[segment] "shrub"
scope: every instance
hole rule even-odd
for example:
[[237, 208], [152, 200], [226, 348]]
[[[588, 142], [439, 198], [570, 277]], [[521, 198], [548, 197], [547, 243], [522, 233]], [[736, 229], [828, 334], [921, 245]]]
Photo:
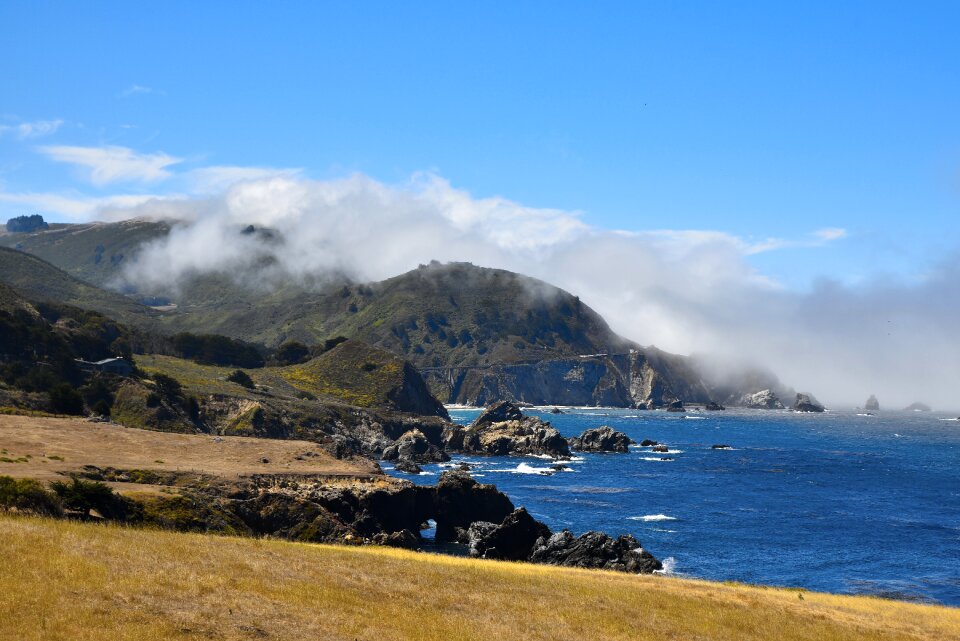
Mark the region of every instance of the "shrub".
[[289, 341], [282, 344], [278, 349], [275, 356], [277, 361], [280, 365], [292, 365], [301, 363], [308, 359], [310, 354], [310, 350], [307, 345], [297, 341]]
[[84, 410], [84, 406], [83, 399], [79, 392], [67, 383], [59, 383], [52, 388], [49, 393], [53, 410], [57, 413], [76, 415], [82, 414]]
[[156, 385], [158, 393], [164, 398], [171, 400], [175, 400], [182, 394], [182, 385], [175, 379], [167, 375], [160, 373], [155, 373], [152, 377]]
[[14, 479], [8, 476], [0, 476], [0, 509], [8, 510], [12, 509], [44, 515], [53, 516], [59, 515], [62, 511], [60, 503], [56, 495], [48, 491], [37, 481], [30, 479]]
[[74, 477], [70, 482], [54, 481], [49, 485], [60, 501], [64, 508], [81, 512], [85, 514], [93, 509], [105, 518], [119, 520], [125, 519], [130, 511], [130, 506], [127, 500], [113, 492], [109, 486], [97, 481], [87, 481]]
[[247, 389], [254, 389], [255, 385], [250, 376], [245, 372], [241, 370], [236, 370], [227, 377], [227, 381], [236, 383]]

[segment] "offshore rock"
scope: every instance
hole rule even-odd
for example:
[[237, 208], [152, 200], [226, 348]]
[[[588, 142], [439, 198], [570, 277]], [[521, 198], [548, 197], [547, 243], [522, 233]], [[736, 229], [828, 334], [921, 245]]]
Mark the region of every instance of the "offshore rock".
[[634, 573], [652, 573], [663, 568], [661, 562], [641, 547], [639, 541], [630, 535], [623, 535], [615, 539], [604, 533], [591, 531], [575, 538], [567, 529], [547, 537], [542, 537], [536, 541], [530, 558], [530, 562], [573, 567], [608, 569]]
[[864, 405], [864, 409], [868, 411], [879, 411], [880, 408], [878, 400], [875, 395], [871, 395], [867, 400]]
[[713, 401], [711, 401], [705, 405], [705, 410], [710, 411], [721, 411], [727, 409], [721, 404], [717, 403]]
[[931, 407], [925, 403], [919, 402], [915, 402], [904, 408], [905, 411], [922, 411], [926, 412], [931, 411]]
[[742, 395], [738, 404], [743, 407], [754, 409], [786, 409], [781, 401], [773, 391], [769, 389], [765, 389], [755, 393]]
[[815, 398], [808, 394], [798, 393], [793, 407], [794, 411], [801, 412], [820, 413], [824, 411], [824, 406], [818, 403]]
[[525, 417], [516, 405], [508, 401], [502, 401], [489, 407], [467, 428], [451, 425], [444, 429], [442, 438], [445, 450], [492, 456], [515, 455], [549, 455], [555, 457], [569, 457], [569, 444], [550, 424], [537, 417]]
[[623, 433], [615, 430], [609, 426], [599, 426], [601, 427], [587, 429], [580, 436], [570, 439], [570, 446], [573, 450], [589, 452], [614, 452], [625, 453], [629, 451], [629, 445], [634, 444], [633, 440]]
[[488, 522], [474, 522], [467, 531], [466, 536], [471, 556], [496, 559], [520, 561], [528, 559], [537, 540], [551, 536], [547, 526], [533, 518], [525, 509], [521, 507], [505, 517], [499, 525]]
[[480, 484], [467, 473], [460, 471], [447, 471], [442, 474], [434, 491], [433, 504], [436, 523], [436, 540], [440, 542], [457, 540], [457, 529], [468, 529], [473, 522], [482, 521], [501, 523], [505, 517], [514, 511], [514, 507], [510, 499], [492, 485]]
[[445, 462], [450, 460], [449, 456], [439, 447], [430, 442], [420, 429], [414, 429], [406, 432], [399, 437], [394, 444], [384, 449], [382, 456], [383, 460], [401, 460], [416, 463]]

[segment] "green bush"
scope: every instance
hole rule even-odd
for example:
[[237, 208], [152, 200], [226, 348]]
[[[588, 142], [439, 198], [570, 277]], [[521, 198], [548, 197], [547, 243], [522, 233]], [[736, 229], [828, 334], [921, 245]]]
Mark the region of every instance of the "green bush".
[[310, 348], [306, 345], [297, 341], [289, 341], [282, 344], [277, 350], [275, 357], [279, 365], [289, 365], [300, 364], [309, 358], [310, 354]]
[[236, 370], [227, 377], [227, 381], [236, 383], [247, 389], [254, 389], [255, 385], [250, 376], [245, 372], [241, 370]]
[[49, 485], [59, 499], [64, 508], [81, 512], [85, 514], [93, 509], [105, 518], [117, 520], [125, 520], [130, 513], [131, 503], [122, 497], [114, 493], [110, 487], [98, 481], [87, 481], [74, 477], [70, 482], [54, 481]]
[[59, 383], [49, 390], [49, 394], [54, 412], [63, 414], [78, 415], [83, 414], [84, 408], [83, 398], [77, 390], [67, 383]]
[[48, 491], [37, 481], [30, 479], [15, 479], [8, 476], [0, 476], [0, 509], [8, 510], [13, 509], [20, 511], [51, 516], [56, 516], [62, 513], [60, 501], [54, 493]]

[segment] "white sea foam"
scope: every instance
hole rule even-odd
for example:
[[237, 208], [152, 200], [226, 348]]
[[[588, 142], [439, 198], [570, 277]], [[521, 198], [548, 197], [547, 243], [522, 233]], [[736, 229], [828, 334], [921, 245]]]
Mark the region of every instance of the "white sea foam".
[[520, 463], [517, 467], [511, 470], [503, 470], [511, 473], [520, 474], [533, 474], [548, 475], [557, 471], [549, 467], [536, 467], [529, 465], [526, 463]]
[[663, 568], [660, 570], [655, 570], [654, 573], [667, 575], [675, 573], [677, 563], [674, 557], [668, 557], [662, 561]]
[[685, 415], [683, 418], [687, 420], [704, 420], [705, 418], [706, 417], [700, 416], [695, 416]]
[[435, 472], [423, 471], [422, 471], [417, 475], [426, 476], [433, 476], [437, 474]]
[[646, 522], [672, 521], [677, 520], [677, 518], [663, 514], [656, 514], [650, 515], [628, 517], [629, 520], [634, 520]]
[[642, 460], [649, 461], [664, 462], [668, 462], [674, 460], [668, 457], [642, 457]]
[[676, 530], [661, 528], [650, 528], [651, 531], [666, 533], [674, 533], [678, 532]]

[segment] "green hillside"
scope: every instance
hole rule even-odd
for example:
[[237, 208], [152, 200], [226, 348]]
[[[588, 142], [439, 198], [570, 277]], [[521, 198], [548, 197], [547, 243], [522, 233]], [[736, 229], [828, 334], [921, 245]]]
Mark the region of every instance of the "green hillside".
[[165, 236], [170, 230], [170, 223], [139, 220], [130, 220], [116, 223], [52, 224], [45, 230], [28, 233], [0, 233], [0, 247], [19, 248], [53, 264], [74, 277], [102, 287], [108, 284], [119, 274], [119, 270], [135, 256], [143, 243]]
[[83, 309], [98, 311], [120, 321], [133, 324], [143, 324], [157, 313], [121, 294], [104, 290], [75, 278], [42, 259], [25, 252], [0, 247], [0, 283], [13, 288], [20, 294], [32, 301], [50, 301], [69, 305]]

